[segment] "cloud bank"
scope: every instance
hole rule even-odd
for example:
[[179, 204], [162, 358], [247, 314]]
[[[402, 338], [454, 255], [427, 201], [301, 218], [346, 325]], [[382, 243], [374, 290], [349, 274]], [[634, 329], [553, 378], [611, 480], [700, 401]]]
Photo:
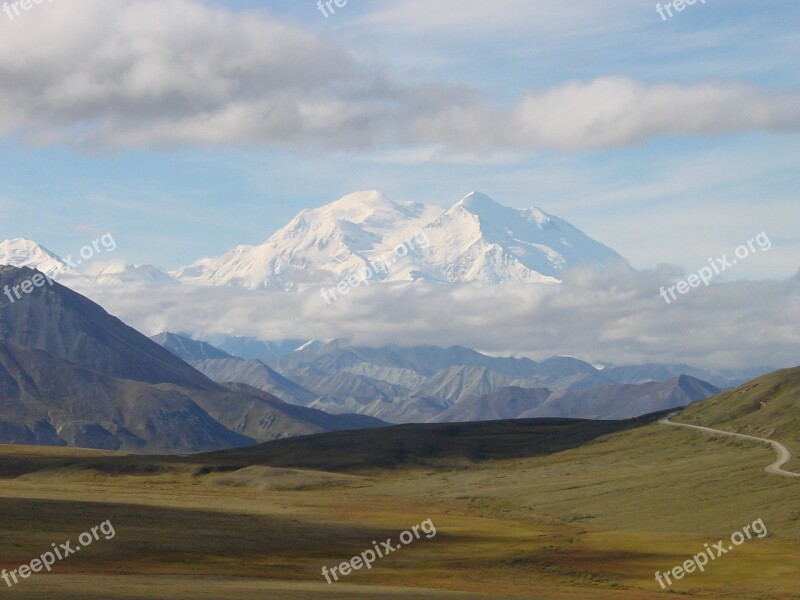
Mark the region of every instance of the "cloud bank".
[[569, 355], [595, 362], [630, 364], [652, 362], [685, 363], [708, 368], [780, 367], [798, 364], [797, 349], [800, 344], [800, 280], [718, 283], [695, 289], [668, 306], [658, 295], [660, 286], [678, 275], [675, 268], [664, 266], [656, 270], [631, 273], [600, 273], [586, 269], [568, 272], [562, 286], [529, 285], [490, 287], [472, 285], [448, 286], [421, 284], [376, 285], [355, 290], [332, 306], [327, 306], [319, 293], [294, 294], [249, 292], [232, 288], [177, 286], [105, 287], [82, 283], [78, 289], [136, 328], [150, 335], [165, 331], [192, 332], [201, 336], [228, 333], [268, 339], [309, 338], [349, 338], [362, 345], [464, 345], [485, 351], [543, 358], [555, 355]]
[[508, 106], [492, 105], [474, 89], [449, 85], [409, 83], [362, 65], [341, 46], [308, 30], [279, 21], [262, 12], [234, 12], [189, 0], [67, 0], [42, 6], [5, 24], [0, 41], [0, 133], [36, 144], [64, 144], [85, 149], [263, 145], [271, 147], [360, 150], [393, 147], [436, 147], [448, 153], [471, 154], [551, 148], [566, 150], [614, 148], [639, 144], [664, 136], [710, 136], [746, 131], [794, 132], [800, 128], [800, 93], [792, 90], [763, 90], [737, 82], [709, 81], [686, 84], [648, 84], [618, 75], [563, 83], [546, 89], [530, 90]]

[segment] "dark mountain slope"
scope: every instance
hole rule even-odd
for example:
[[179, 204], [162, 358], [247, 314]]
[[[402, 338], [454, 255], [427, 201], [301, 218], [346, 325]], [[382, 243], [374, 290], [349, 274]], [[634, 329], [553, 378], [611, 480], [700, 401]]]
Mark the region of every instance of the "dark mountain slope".
[[[59, 284], [48, 284], [0, 308], [0, 443], [54, 444], [144, 452], [191, 452], [251, 444], [290, 436], [383, 425], [381, 421], [361, 416], [335, 416], [316, 410], [292, 406], [260, 390], [244, 386], [230, 387], [215, 383], [168, 351], [110, 315], [94, 303]], [[1, 267], [0, 286], [20, 286], [36, 277], [36, 270]]]
[[[0, 296], [0, 341], [29, 348], [39, 349], [108, 376], [150, 383], [171, 383], [199, 389], [214, 390], [220, 387], [171, 353], [107, 312], [101, 307], [83, 296], [57, 283], [36, 289], [10, 304], [6, 295]], [[31, 269], [0, 266], [0, 288], [19, 286], [39, 273]]]
[[219, 423], [190, 398], [191, 391], [171, 386], [165, 389], [146, 383], [112, 378], [76, 365], [42, 351], [0, 343], [0, 439], [3, 443], [65, 445], [104, 449], [156, 452], [175, 451], [188, 452], [253, 444], [257, 440], [234, 432]]
[[339, 432], [272, 442], [256, 446], [193, 456], [186, 460], [233, 469], [254, 465], [356, 472], [377, 469], [421, 466], [454, 467], [489, 460], [497, 460], [549, 454], [584, 445], [602, 436], [643, 426], [664, 416], [660, 414], [622, 421], [591, 421], [572, 419], [536, 419], [469, 423], [415, 424], [353, 432]]

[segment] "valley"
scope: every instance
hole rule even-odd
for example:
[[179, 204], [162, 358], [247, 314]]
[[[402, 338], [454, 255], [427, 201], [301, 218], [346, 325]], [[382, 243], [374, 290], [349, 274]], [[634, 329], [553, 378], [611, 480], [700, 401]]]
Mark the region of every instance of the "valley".
[[800, 600], [800, 285], [798, 224], [800, 105], [797, 60], [800, 2], [672, 0], [664, 7], [630, 0], [374, 1], [132, 0], [0, 1], [0, 183], [0, 600]]
[[[0, 383], [3, 387], [0, 462], [0, 569], [17, 572], [58, 540], [72, 539], [98, 522], [112, 521], [117, 536], [58, 563], [52, 573], [34, 573], [14, 587], [14, 594], [32, 600], [198, 598], [424, 598], [492, 600], [535, 597], [569, 600], [656, 599], [669, 592], [700, 598], [783, 600], [800, 597], [800, 516], [795, 501], [798, 478], [775, 475], [773, 449], [757, 438], [770, 437], [779, 449], [797, 447], [798, 368], [777, 371], [734, 385], [748, 371], [704, 371], [683, 365], [650, 365], [600, 368], [574, 358], [556, 357], [543, 361], [486, 355], [464, 347], [359, 347], [342, 340], [242, 346], [267, 350], [262, 358], [243, 359], [203, 341], [168, 333], [149, 339], [59, 283], [34, 290], [27, 300], [0, 308]], [[759, 519], [770, 532], [722, 556], [701, 575], [671, 580], [667, 591], [654, 576]], [[321, 568], [340, 566], [367, 548], [426, 521], [436, 524], [437, 536], [386, 555], [368, 569], [341, 569], [347, 580], [328, 583]], [[10, 284], [36, 272], [28, 268], [1, 267], [0, 278]], [[728, 386], [725, 391], [693, 376], [700, 374]], [[410, 420], [430, 420], [393, 425], [388, 420], [403, 414]], [[666, 417], [693, 428], [665, 426]], [[733, 436], [709, 435], [710, 428]], [[373, 404], [384, 412], [362, 410]]]
[[[98, 598], [136, 600], [154, 598], [284, 598], [470, 598], [485, 600], [538, 597], [558, 599], [607, 598], [656, 599], [663, 594], [652, 575], [684, 560], [707, 542], [720, 538], [761, 517], [771, 535], [735, 549], [703, 574], [674, 583], [674, 592], [698, 598], [798, 598], [800, 527], [795, 501], [797, 482], [763, 473], [772, 451], [762, 446], [645, 423], [577, 441], [572, 448], [547, 447], [547, 423], [539, 423], [539, 431], [524, 434], [530, 443], [513, 444], [536, 454], [503, 458], [502, 437], [482, 424], [467, 424], [474, 442], [462, 447], [444, 436], [438, 451], [420, 446], [418, 459], [380, 464], [410, 432], [384, 437], [385, 457], [372, 465], [362, 462], [370, 441], [361, 450], [340, 434], [289, 441], [298, 447], [272, 451], [271, 444], [246, 450], [180, 458], [127, 456], [95, 451], [0, 447], [0, 503], [3, 507], [0, 565], [7, 568], [28, 560], [57, 537], [67, 539], [84, 524], [111, 518], [118, 537], [60, 565], [56, 573], [30, 578], [14, 592], [24, 598], [55, 599]], [[336, 563], [425, 519], [435, 522], [438, 536], [385, 557], [371, 569], [352, 573], [346, 583], [326, 584], [319, 569]], [[468, 457], [483, 438], [485, 453], [480, 458]], [[577, 422], [572, 427], [580, 433], [595, 425]]]

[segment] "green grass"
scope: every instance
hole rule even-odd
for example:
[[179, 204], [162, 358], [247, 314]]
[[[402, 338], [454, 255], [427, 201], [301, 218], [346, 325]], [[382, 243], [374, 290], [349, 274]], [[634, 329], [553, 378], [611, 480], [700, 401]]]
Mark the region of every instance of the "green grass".
[[773, 439], [782, 442], [800, 454], [800, 367], [775, 372], [754, 380], [737, 388], [696, 404], [684, 410], [676, 420], [680, 422], [705, 426]]
[[[402, 453], [404, 436], [391, 434], [381, 439], [375, 459], [368, 459], [373, 438], [355, 444], [352, 435], [317, 436], [249, 450], [252, 467], [240, 452], [184, 458], [122, 456], [36, 448], [0, 448], [0, 568], [14, 569], [50, 547], [110, 518], [118, 537], [94, 545], [57, 566], [54, 575], [37, 575], [10, 591], [19, 597], [39, 600], [106, 599], [112, 600], [266, 598], [510, 598], [647, 600], [664, 597], [652, 574], [665, 571], [760, 517], [768, 527], [770, 537], [752, 540], [714, 563], [704, 574], [694, 574], [675, 584], [674, 591], [691, 597], [781, 600], [800, 597], [800, 507], [796, 503], [800, 482], [763, 473], [774, 453], [765, 447], [653, 424], [633, 428], [606, 424], [538, 422], [535, 431], [498, 423], [439, 429], [418, 452]], [[439, 531], [432, 540], [423, 539], [330, 587], [319, 573], [323, 565], [332, 566], [430, 517]], [[325, 446], [325, 455], [303, 455], [309, 444]], [[297, 469], [296, 460], [314, 462], [313, 469]]]

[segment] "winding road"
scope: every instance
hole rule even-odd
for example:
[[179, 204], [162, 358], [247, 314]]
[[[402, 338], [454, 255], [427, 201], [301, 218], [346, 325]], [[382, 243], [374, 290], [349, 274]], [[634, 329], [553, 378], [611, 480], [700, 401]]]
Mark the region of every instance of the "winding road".
[[705, 433], [739, 438], [752, 441], [769, 444], [775, 450], [778, 455], [778, 459], [776, 461], [765, 468], [766, 473], [787, 477], [798, 478], [800, 474], [784, 470], [782, 467], [794, 458], [793, 452], [787, 447], [779, 442], [769, 439], [752, 436], [719, 430], [706, 427], [679, 423], [675, 423], [670, 419], [679, 413], [674, 413], [663, 419], [658, 422], [663, 425], [697, 430]]

